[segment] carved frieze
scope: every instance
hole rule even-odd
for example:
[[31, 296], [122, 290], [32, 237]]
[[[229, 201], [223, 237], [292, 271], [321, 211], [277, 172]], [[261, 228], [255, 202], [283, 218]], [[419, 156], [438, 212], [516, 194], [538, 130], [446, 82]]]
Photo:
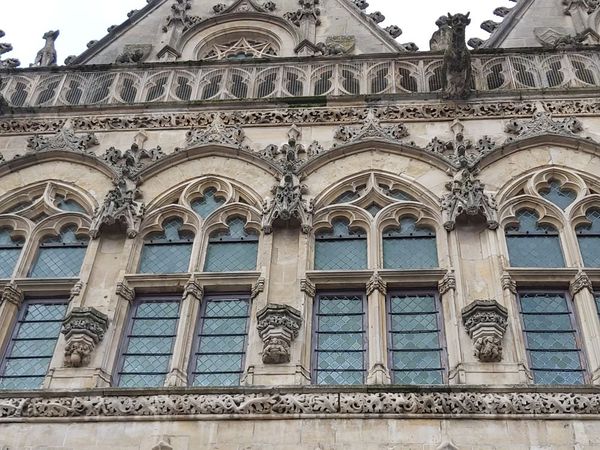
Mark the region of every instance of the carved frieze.
[[32, 151], [37, 152], [60, 150], [64, 150], [82, 153], [87, 153], [90, 148], [100, 144], [93, 133], [76, 134], [71, 121], [67, 120], [59, 130], [52, 136], [34, 135], [28, 139], [27, 148]]
[[481, 362], [500, 362], [502, 359], [502, 342], [508, 323], [508, 313], [507, 309], [494, 300], [477, 300], [472, 303], [463, 309], [462, 314], [463, 323], [467, 332], [473, 341], [475, 350], [474, 354]]
[[257, 317], [258, 322], [257, 325], [258, 332], [264, 343], [264, 347], [262, 355], [262, 359], [265, 364], [276, 364], [289, 363], [291, 358], [291, 344], [297, 338], [302, 322], [301, 313], [293, 307], [287, 305], [269, 304], [264, 308], [258, 312]]
[[576, 117], [570, 117], [560, 120], [554, 120], [551, 114], [546, 112], [536, 112], [530, 120], [513, 120], [508, 123], [505, 128], [505, 132], [514, 136], [508, 138], [506, 142], [508, 143], [532, 137], [551, 134], [555, 135], [571, 137], [580, 137], [577, 135], [583, 131], [583, 125]]
[[452, 182], [447, 183], [446, 188], [451, 192], [442, 198], [442, 213], [445, 228], [449, 231], [454, 230], [458, 218], [463, 215], [467, 217], [479, 216], [484, 218], [489, 229], [494, 229], [498, 228], [497, 204], [493, 195], [485, 192], [484, 188], [485, 186], [479, 179], [475, 177], [472, 170], [465, 168], [456, 173]]
[[66, 367], [80, 367], [89, 364], [93, 351], [103, 339], [108, 326], [108, 317], [94, 308], [84, 307], [78, 307], [72, 309], [63, 322], [62, 332], [65, 336], [66, 342], [64, 363]]
[[241, 149], [250, 150], [248, 146], [244, 144], [245, 136], [243, 129], [236, 125], [227, 125], [223, 120], [221, 114], [215, 114], [203, 129], [194, 128], [186, 133], [186, 148], [210, 144], [219, 144], [231, 146]]
[[514, 392], [500, 391], [435, 391], [428, 389], [420, 389], [413, 392], [352, 392], [334, 393], [323, 390], [316, 392], [287, 392], [279, 388], [278, 391], [238, 391], [229, 394], [165, 393], [152, 395], [95, 393], [86, 396], [76, 395], [13, 396], [0, 398], [0, 420], [8, 422], [17, 419], [66, 419], [88, 421], [92, 418], [113, 417], [134, 418], [204, 416], [226, 417], [233, 416], [253, 418], [257, 415], [266, 416], [288, 416], [341, 415], [356, 416], [371, 415], [376, 416], [387, 415], [413, 417], [417, 415], [434, 416], [447, 415], [467, 417], [520, 417], [543, 416], [554, 417], [558, 415], [575, 417], [586, 416], [596, 416], [600, 414], [600, 394], [596, 392], [537, 392], [518, 390]]

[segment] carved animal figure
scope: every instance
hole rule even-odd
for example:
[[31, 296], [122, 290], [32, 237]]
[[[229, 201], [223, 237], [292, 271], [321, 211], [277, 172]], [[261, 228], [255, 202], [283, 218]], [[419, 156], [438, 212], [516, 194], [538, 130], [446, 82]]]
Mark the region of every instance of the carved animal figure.
[[461, 14], [452, 15], [448, 13], [448, 25], [452, 32], [450, 44], [446, 50], [444, 56], [442, 71], [442, 85], [444, 98], [453, 99], [465, 99], [469, 97], [472, 91], [472, 75], [471, 56], [466, 44], [465, 31], [466, 27], [470, 24], [469, 13], [465, 15]]
[[43, 39], [45, 39], [45, 44], [43, 48], [38, 52], [34, 62], [31, 66], [34, 67], [40, 67], [51, 66], [56, 65], [57, 61], [57, 55], [55, 47], [55, 42], [59, 35], [61, 31], [58, 30], [54, 31], [49, 31], [43, 35]]
[[430, 51], [445, 51], [449, 46], [451, 41], [452, 31], [448, 24], [448, 16], [441, 16], [436, 22], [438, 29], [432, 36], [430, 43]]

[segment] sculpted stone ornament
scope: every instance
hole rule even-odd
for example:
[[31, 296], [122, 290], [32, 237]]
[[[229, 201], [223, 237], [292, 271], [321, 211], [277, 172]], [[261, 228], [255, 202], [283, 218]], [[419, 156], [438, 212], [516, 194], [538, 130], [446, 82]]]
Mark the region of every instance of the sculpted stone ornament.
[[142, 44], [137, 45], [125, 45], [122, 53], [117, 57], [116, 62], [118, 64], [137, 64], [143, 62], [149, 55], [152, 49], [152, 45]]
[[59, 131], [52, 136], [35, 135], [29, 138], [27, 144], [27, 148], [35, 152], [56, 151], [63, 150], [81, 153], [94, 153], [87, 151], [92, 147], [98, 145], [99, 143], [96, 137], [93, 133], [89, 133], [80, 135], [75, 134], [71, 120], [67, 120]]
[[488, 228], [492, 230], [498, 228], [497, 204], [493, 195], [484, 192], [485, 186], [475, 175], [471, 169], [465, 167], [456, 173], [452, 182], [447, 183], [446, 188], [451, 192], [442, 198], [442, 213], [445, 229], [451, 231], [455, 228], [457, 220], [460, 216], [479, 216], [485, 218]]
[[[0, 59], [0, 69], [6, 69], [15, 68], [20, 65], [20, 61], [17, 59], [10, 58], [5, 60]], [[0, 43], [0, 58], [4, 54], [13, 51], [13, 46], [9, 43]], [[0, 38], [5, 37], [5, 32], [2, 30], [0, 30]]]
[[133, 143], [131, 148], [123, 152], [115, 147], [110, 147], [101, 158], [112, 166], [120, 173], [132, 179], [137, 180], [140, 172], [145, 168], [166, 156], [160, 146], [148, 150], [141, 148], [141, 144]]
[[11, 282], [6, 285], [2, 291], [0, 299], [0, 306], [4, 303], [10, 303], [16, 307], [16, 308], [20, 308], [22, 303], [24, 299], [24, 293], [16, 284]]
[[356, 40], [354, 36], [328, 36], [325, 43], [320, 42], [316, 44], [317, 47], [323, 55], [347, 55], [352, 53], [355, 48]]
[[260, 6], [252, 0], [237, 0], [234, 4], [228, 7], [226, 4], [222, 3], [217, 4], [213, 7], [213, 11], [217, 14], [225, 14], [242, 13], [257, 12], [262, 13], [275, 11], [276, 5], [274, 2], [270, 1], [265, 2], [262, 6]]
[[[186, 133], [186, 148], [211, 144], [220, 144], [235, 147], [244, 150], [251, 150], [248, 146], [244, 144], [246, 137], [244, 131], [238, 126], [226, 126], [220, 114], [215, 114], [212, 120], [205, 129], [194, 128]], [[176, 148], [176, 151], [181, 150]]]
[[600, 0], [563, 0], [564, 10], [565, 15], [573, 15], [573, 12], [579, 9], [590, 15], [600, 9]]
[[430, 40], [430, 51], [444, 51], [448, 49], [451, 43], [452, 39], [452, 30], [449, 25], [449, 20], [448, 16], [441, 16], [435, 23], [438, 29], [432, 36]]
[[201, 18], [197, 16], [188, 15], [188, 11], [192, 8], [192, 0], [176, 0], [171, 7], [171, 14], [167, 17], [165, 26], [163, 28], [163, 32], [168, 32], [169, 28], [180, 25], [182, 26], [182, 31], [184, 32], [200, 22]]
[[506, 143], [513, 142], [533, 137], [545, 135], [556, 135], [570, 137], [580, 137], [577, 135], [583, 131], [583, 125], [576, 117], [571, 117], [560, 120], [554, 120], [550, 114], [546, 112], [536, 112], [530, 120], [513, 120], [508, 123], [505, 128], [506, 133], [513, 135], [506, 140]]
[[267, 234], [272, 233], [274, 225], [278, 222], [282, 222], [287, 223], [294, 220], [300, 223], [302, 232], [306, 234], [310, 232], [312, 228], [313, 216], [313, 206], [312, 201], [308, 201], [302, 197], [308, 192], [307, 186], [301, 183], [297, 173], [298, 157], [300, 150], [296, 140], [300, 136], [295, 133], [296, 129], [292, 128], [289, 138], [288, 144], [283, 146], [282, 151], [285, 152], [286, 159], [282, 162], [283, 170], [283, 174], [278, 185], [274, 186], [271, 191], [273, 195], [273, 199], [266, 199], [263, 206], [262, 225], [263, 231]]
[[572, 296], [576, 295], [580, 292], [587, 289], [590, 293], [594, 293], [592, 282], [588, 275], [584, 271], [579, 271], [574, 279], [570, 283], [569, 290]]
[[65, 367], [81, 367], [89, 364], [93, 351], [103, 339], [108, 326], [108, 319], [106, 315], [93, 308], [83, 307], [77, 307], [72, 310], [63, 322], [62, 332], [65, 336], [66, 341], [65, 356]]
[[52, 30], [47, 32], [42, 36], [45, 41], [45, 45], [37, 54], [33, 64], [30, 65], [30, 67], [42, 67], [55, 66], [57, 63], [57, 53], [55, 47], [55, 42], [61, 32], [59, 30], [53, 31]]
[[370, 109], [364, 122], [361, 126], [343, 126], [338, 128], [335, 133], [334, 138], [338, 141], [344, 144], [348, 144], [365, 140], [374, 139], [382, 139], [396, 142], [408, 136], [409, 132], [405, 125], [402, 123], [386, 126], [382, 125], [376, 115], [374, 110]]
[[257, 327], [260, 336], [264, 343], [264, 349], [262, 355], [262, 359], [265, 364], [278, 364], [289, 363], [291, 359], [291, 343], [297, 338], [302, 322], [301, 313], [297, 310], [287, 305], [269, 304], [257, 313], [258, 322]]
[[473, 341], [475, 350], [475, 355], [481, 362], [500, 362], [502, 359], [502, 340], [507, 328], [508, 320], [508, 310], [494, 300], [477, 300], [472, 303], [463, 309], [462, 314], [463, 323], [467, 332]]
[[319, 26], [321, 23], [320, 19], [321, 11], [319, 7], [320, 0], [298, 0], [301, 8], [296, 11], [284, 14], [284, 18], [292, 23], [297, 26], [300, 27], [303, 21], [307, 20], [314, 23], [315, 26]]
[[471, 96], [473, 82], [472, 73], [471, 56], [466, 44], [465, 31], [466, 27], [470, 24], [469, 13], [465, 15], [461, 14], [451, 15], [449, 12], [447, 25], [450, 29], [452, 33], [450, 43], [445, 52], [442, 69], [442, 85], [443, 97], [447, 99], [458, 100], [464, 100]]

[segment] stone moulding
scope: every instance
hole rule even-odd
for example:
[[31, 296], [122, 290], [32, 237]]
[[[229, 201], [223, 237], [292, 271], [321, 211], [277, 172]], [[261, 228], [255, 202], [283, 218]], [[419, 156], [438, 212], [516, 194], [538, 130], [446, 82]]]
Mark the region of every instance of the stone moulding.
[[50, 393], [12, 396], [4, 392], [0, 398], [0, 422], [65, 420], [86, 421], [126, 417], [130, 420], [154, 420], [167, 417], [194, 420], [205, 418], [211, 420], [220, 419], [263, 417], [267, 416], [296, 418], [301, 417], [351, 416], [432, 417], [482, 417], [514, 419], [529, 418], [585, 418], [598, 419], [600, 415], [600, 393], [587, 389], [574, 389], [570, 392], [557, 392], [541, 391], [534, 388], [506, 390], [479, 390], [461, 389], [432, 390], [426, 387], [416, 391], [370, 390], [321, 390], [311, 389], [309, 393], [300, 389], [255, 390], [246, 388], [234, 389], [225, 393], [190, 391], [185, 392], [166, 389], [159, 393], [145, 394], [125, 390], [95, 391], [88, 393]]
[[108, 326], [108, 317], [94, 308], [86, 307], [77, 307], [72, 310], [64, 321], [62, 331], [65, 336], [66, 341], [65, 354], [65, 367], [79, 367], [87, 365], [95, 348], [103, 339]]
[[264, 343], [264, 347], [262, 355], [262, 359], [265, 364], [276, 364], [289, 363], [291, 359], [291, 344], [297, 338], [302, 322], [301, 313], [293, 307], [287, 305], [269, 304], [256, 314], [258, 322], [257, 327], [259, 334]]
[[476, 300], [462, 310], [462, 316], [464, 325], [467, 332], [473, 341], [475, 350], [474, 354], [481, 362], [500, 362], [502, 359], [502, 340], [507, 328], [508, 320], [508, 313], [507, 309], [494, 300]]

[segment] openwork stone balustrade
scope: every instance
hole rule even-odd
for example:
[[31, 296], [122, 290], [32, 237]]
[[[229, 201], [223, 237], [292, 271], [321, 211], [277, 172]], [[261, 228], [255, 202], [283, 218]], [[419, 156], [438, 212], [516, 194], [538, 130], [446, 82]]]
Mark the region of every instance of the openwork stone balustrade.
[[[245, 99], [289, 98], [294, 97], [433, 93], [442, 90], [442, 55], [435, 53], [421, 53], [413, 55], [379, 56], [376, 60], [361, 57], [349, 58], [266, 60], [235, 64], [223, 63], [148, 64], [135, 66], [120, 65], [88, 67], [68, 66], [50, 69], [17, 69], [3, 72], [1, 93], [11, 107], [43, 107], [85, 105], [97, 105]], [[525, 53], [477, 53], [472, 57], [476, 90], [498, 92], [523, 91], [543, 88], [552, 90], [600, 87], [600, 54], [596, 51], [563, 51], [531, 54]]]

